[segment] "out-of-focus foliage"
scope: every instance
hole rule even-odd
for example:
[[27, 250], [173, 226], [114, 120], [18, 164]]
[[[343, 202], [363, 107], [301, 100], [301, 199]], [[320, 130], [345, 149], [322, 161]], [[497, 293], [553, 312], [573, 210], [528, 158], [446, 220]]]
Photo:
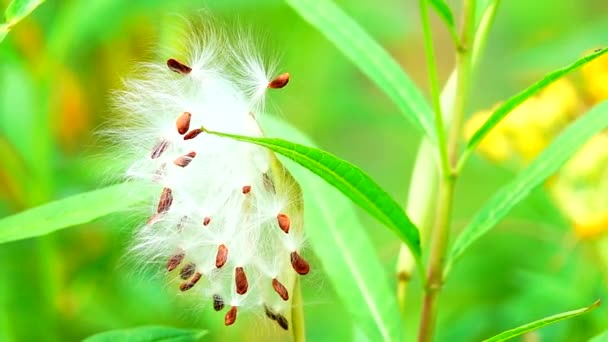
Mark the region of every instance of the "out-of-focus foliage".
[[[155, 45], [170, 46], [181, 42], [175, 31], [184, 23], [180, 16], [195, 16], [202, 7], [227, 20], [238, 20], [256, 28], [283, 57], [281, 65], [293, 75], [288, 87], [270, 97], [274, 104], [267, 108], [310, 135], [319, 145], [368, 171], [390, 194], [403, 201], [420, 133], [404, 118], [399, 109], [335, 47], [281, 0], [172, 1], [64, 0], [46, 2], [12, 29], [0, 46], [0, 217], [56, 199], [101, 187], [117, 176], [108, 158], [100, 158], [105, 146], [93, 133], [113, 117], [108, 100], [110, 90], [120, 87], [120, 77], [129, 73], [134, 60], [170, 58], [153, 52]], [[166, 290], [163, 281], [141, 271], [127, 256], [126, 248], [135, 222], [144, 219], [128, 212], [40, 238], [0, 244], [0, 341], [54, 341], [77, 340], [102, 331], [152, 325], [208, 330], [205, 340], [255, 339], [265, 334], [245, 319], [236, 327], [226, 328], [214, 313]], [[559, 186], [571, 189], [578, 179], [551, 180], [525, 200], [494, 230], [478, 241], [452, 270], [440, 302], [438, 341], [480, 340], [533, 319], [583, 306], [596, 298], [606, 297], [608, 281], [608, 242], [602, 228], [587, 238], [554, 192]], [[554, 69], [596, 48], [597, 42], [605, 41], [607, 4], [602, 1], [511, 0], [502, 2], [474, 85], [471, 112], [488, 108]], [[387, 0], [373, 5], [367, 0], [344, 0], [335, 2], [349, 14], [405, 68], [416, 84], [426, 89], [426, 77], [416, 1]], [[303, 281], [307, 334], [311, 341], [351, 340], [358, 334], [338, 291], [351, 291], [352, 282], [336, 288], [319, 270]], [[454, 227], [459, 230], [498, 187], [510, 181], [519, 167], [473, 156], [457, 189]], [[603, 98], [600, 91], [605, 84], [599, 63], [569, 86], [564, 86], [555, 100], [539, 103], [534, 112], [559, 113], [558, 103], [569, 101], [570, 108]], [[533, 336], [552, 341], [584, 340], [606, 330], [607, 307], [600, 307], [592, 313], [535, 331]], [[370, 218], [360, 215], [386, 273], [394, 269], [399, 241]], [[439, 16], [433, 16], [440, 78], [446, 80], [453, 63], [453, 43]], [[404, 321], [406, 336], [415, 336], [420, 303], [419, 284], [414, 280], [408, 297], [409, 309]], [[534, 129], [525, 127], [513, 132], [535, 140]], [[582, 192], [567, 190], [569, 201], [594, 187], [585, 185]], [[581, 152], [594, 163], [598, 154]], [[572, 168], [588, 165], [575, 158]], [[454, 1], [448, 1], [458, 19], [459, 13]], [[587, 171], [605, 171], [606, 167], [594, 166]], [[602, 143], [591, 141], [595, 152]], [[8, 1], [0, 0], [0, 8], [8, 7]], [[523, 147], [536, 149], [530, 142]]]

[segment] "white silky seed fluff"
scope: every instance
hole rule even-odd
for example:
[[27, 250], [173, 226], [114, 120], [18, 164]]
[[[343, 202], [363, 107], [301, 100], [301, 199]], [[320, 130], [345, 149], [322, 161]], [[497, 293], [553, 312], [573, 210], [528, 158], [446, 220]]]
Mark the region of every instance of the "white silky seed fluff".
[[[189, 292], [194, 292], [213, 307], [213, 298], [219, 296], [225, 304], [222, 312], [228, 312], [232, 306], [237, 307], [237, 315], [244, 309], [254, 309], [261, 313], [267, 308], [290, 321], [291, 298], [283, 300], [272, 286], [275, 278], [289, 291], [294, 287], [297, 265], [292, 267], [291, 254], [300, 250], [303, 239], [299, 188], [268, 150], [254, 145], [203, 133], [188, 141], [178, 131], [175, 121], [186, 112], [191, 114], [188, 132], [202, 127], [213, 131], [259, 137], [262, 133], [254, 117], [256, 112], [261, 111], [264, 95], [273, 77], [266, 69], [251, 40], [243, 34], [232, 40], [220, 29], [207, 25], [195, 31], [188, 41], [188, 58], [178, 61], [192, 70], [186, 73], [172, 71], [165, 62], [139, 65], [135, 76], [124, 81], [124, 89], [116, 93], [116, 106], [130, 126], [112, 133], [120, 147], [120, 157], [133, 162], [126, 172], [127, 178], [142, 180], [158, 186], [158, 197], [150, 200], [154, 208], [149, 221], [137, 231], [133, 250], [147, 261], [165, 265], [179, 263], [170, 273], [176, 277], [172, 283], [179, 292], [180, 286]], [[246, 293], [238, 294], [235, 273], [236, 267], [243, 267], [248, 286]], [[218, 268], [216, 262], [219, 245], [226, 245], [228, 252], [225, 264]], [[277, 217], [283, 213], [292, 221], [288, 234], [280, 228]], [[196, 273], [185, 280], [180, 279], [180, 271], [190, 263], [194, 264]], [[162, 204], [161, 193], [166, 194], [169, 188], [173, 202]], [[197, 273], [203, 274], [196, 284], [188, 284]], [[250, 187], [250, 192], [245, 194], [244, 187]], [[176, 164], [181, 156], [181, 166]]]

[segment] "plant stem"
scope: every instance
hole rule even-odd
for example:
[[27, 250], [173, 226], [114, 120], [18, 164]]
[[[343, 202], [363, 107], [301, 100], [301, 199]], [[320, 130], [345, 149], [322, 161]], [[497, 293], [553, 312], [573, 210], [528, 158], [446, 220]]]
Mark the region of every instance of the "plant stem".
[[431, 242], [431, 252], [427, 277], [427, 286], [424, 297], [418, 337], [418, 341], [432, 341], [437, 311], [437, 297], [443, 284], [443, 267], [448, 240], [449, 232], [449, 223], [451, 216], [454, 187], [454, 178], [448, 177], [443, 177], [440, 186], [436, 219]]
[[457, 161], [459, 144], [461, 137], [465, 110], [469, 96], [472, 50], [470, 44], [474, 35], [476, 0], [464, 0], [464, 7], [463, 22], [460, 41], [462, 46], [457, 51], [457, 61], [456, 65], [457, 75], [456, 95], [454, 101], [452, 122], [450, 126], [447, 147], [447, 151], [449, 159], [449, 169], [441, 175], [435, 222], [432, 233], [431, 248], [427, 278], [419, 329], [418, 340], [423, 342], [432, 341], [434, 333], [437, 314], [437, 298], [443, 285], [443, 271], [449, 238], [451, 217], [455, 184], [457, 177], [455, 170]]
[[306, 342], [305, 329], [305, 323], [304, 318], [303, 305], [300, 281], [299, 277], [296, 277], [294, 288], [293, 298], [292, 303], [292, 311], [291, 316], [292, 320], [291, 324], [292, 328], [293, 340], [295, 342]]
[[439, 85], [433, 46], [432, 35], [428, 12], [428, 0], [419, 0], [421, 19], [423, 29], [426, 60], [433, 107], [435, 116], [435, 125], [437, 133], [440, 158], [442, 170], [446, 174], [450, 168], [448, 160], [445, 129], [443, 121], [442, 111], [440, 97]]

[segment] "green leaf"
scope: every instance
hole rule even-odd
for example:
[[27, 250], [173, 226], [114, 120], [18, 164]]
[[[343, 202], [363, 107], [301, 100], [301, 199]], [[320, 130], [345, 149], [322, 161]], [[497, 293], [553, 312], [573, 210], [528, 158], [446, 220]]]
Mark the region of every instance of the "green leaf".
[[589, 342], [608, 342], [608, 330], [607, 330], [595, 336], [590, 339]]
[[327, 152], [281, 139], [271, 138], [257, 138], [210, 131], [202, 128], [207, 133], [263, 146], [294, 161], [317, 175], [333, 186], [379, 221], [390, 228], [407, 244], [415, 258], [419, 261], [421, 253], [419, 232], [417, 228], [410, 220], [403, 210], [392, 197], [385, 192], [378, 184], [359, 168]]
[[5, 11], [5, 22], [10, 23], [15, 21], [19, 21], [29, 14], [45, 0], [13, 0], [9, 5]]
[[456, 240], [451, 251], [450, 265], [474, 242], [490, 230], [517, 204], [527, 196], [530, 192], [558, 170], [588, 139], [608, 126], [608, 101], [604, 101], [592, 109], [567, 128], [526, 168], [511, 182], [500, 189], [474, 217]]
[[581, 309], [565, 312], [541, 319], [501, 333], [486, 340], [483, 342], [495, 342], [504, 341], [520, 335], [530, 331], [538, 329], [547, 325], [555, 323], [559, 321], [581, 315], [589, 312], [595, 309], [600, 306], [601, 302], [602, 301], [598, 300], [589, 306]]
[[459, 39], [458, 35], [456, 31], [454, 18], [452, 12], [447, 3], [443, 0], [428, 0], [436, 12], [442, 20], [446, 23], [448, 31], [449, 31], [452, 38], [457, 46], [459, 45]]
[[191, 330], [160, 326], [143, 326], [134, 328], [108, 331], [93, 335], [85, 339], [84, 342], [119, 342], [123, 341], [127, 342], [150, 342], [154, 341], [173, 342], [181, 342], [200, 341], [208, 332], [204, 330]]
[[[353, 320], [370, 341], [401, 341], [401, 322], [394, 290], [365, 229], [357, 217], [356, 209], [349, 200], [332, 187], [311, 173], [289, 160], [282, 161], [297, 180], [303, 191], [305, 209], [304, 216], [306, 237], [338, 295], [349, 312]], [[294, 128], [279, 120], [262, 118], [262, 125], [266, 133], [289, 138], [302, 143], [312, 145], [309, 139]], [[341, 320], [336, 316], [336, 324]]]
[[135, 183], [123, 183], [96, 190], [75, 195], [45, 204], [41, 206], [26, 210], [17, 214], [0, 219], [0, 243], [8, 242], [43, 235], [72, 226], [86, 223], [103, 216], [123, 210], [134, 204], [141, 202], [150, 189], [143, 188]]
[[287, 0], [288, 4], [292, 7], [306, 20], [324, 35], [385, 93], [399, 108], [408, 120], [418, 129], [427, 135], [432, 142], [436, 142], [433, 113], [421, 92], [395, 60], [351, 18], [330, 0]]
[[535, 95], [555, 81], [573, 71], [601, 56], [608, 52], [608, 48], [598, 50], [593, 53], [578, 60], [570, 65], [555, 71], [547, 75], [542, 79], [523, 91], [505, 101], [499, 108], [494, 111], [488, 119], [473, 135], [467, 144], [466, 151], [472, 151], [495, 126], [513, 110], [529, 98]]
[[4, 14], [5, 24], [0, 25], [0, 42], [2, 41], [11, 28], [29, 14], [45, 0], [13, 0], [8, 6]]

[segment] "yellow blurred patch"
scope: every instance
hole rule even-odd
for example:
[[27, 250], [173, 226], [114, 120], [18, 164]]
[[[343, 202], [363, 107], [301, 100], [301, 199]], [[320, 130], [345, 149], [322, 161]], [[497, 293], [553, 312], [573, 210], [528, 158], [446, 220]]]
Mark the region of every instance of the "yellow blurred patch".
[[[587, 89], [577, 89], [569, 79], [558, 79], [536, 96], [528, 99], [505, 117], [479, 145], [479, 152], [486, 158], [492, 161], [504, 163], [513, 160], [520, 161], [520, 167], [526, 165], [538, 156], [558, 134], [585, 110], [585, 103], [582, 99], [587, 90], [596, 102], [608, 97], [608, 55], [586, 65], [581, 71]], [[555, 204], [570, 222], [578, 236], [582, 238], [593, 237], [608, 230], [608, 131], [590, 139], [559, 172], [550, 178], [545, 184]], [[496, 104], [491, 110], [483, 110], [472, 116], [465, 125], [464, 132], [465, 137], [470, 138], [500, 104]]]
[[587, 64], [581, 68], [581, 72], [585, 85], [586, 94], [593, 104], [608, 98], [608, 55], [604, 55]]
[[66, 68], [62, 68], [56, 73], [58, 74], [53, 91], [51, 107], [51, 113], [58, 116], [55, 119], [55, 132], [60, 143], [63, 149], [69, 151], [73, 151], [83, 146], [81, 138], [91, 130], [91, 121], [88, 101], [79, 81], [74, 73]]

